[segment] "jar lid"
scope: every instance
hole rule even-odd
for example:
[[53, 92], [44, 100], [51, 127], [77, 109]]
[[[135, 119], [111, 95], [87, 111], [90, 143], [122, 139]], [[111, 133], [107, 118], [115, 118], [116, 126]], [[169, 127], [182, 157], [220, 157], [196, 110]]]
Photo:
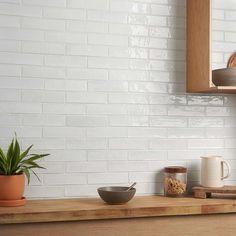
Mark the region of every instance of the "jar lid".
[[169, 166], [164, 168], [165, 172], [170, 173], [186, 173], [187, 172], [187, 168], [182, 166]]

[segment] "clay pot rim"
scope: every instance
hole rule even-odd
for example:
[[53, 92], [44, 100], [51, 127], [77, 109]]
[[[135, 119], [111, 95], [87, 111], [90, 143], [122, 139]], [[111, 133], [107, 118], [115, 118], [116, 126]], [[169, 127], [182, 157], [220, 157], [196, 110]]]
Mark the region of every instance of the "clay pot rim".
[[1, 175], [0, 173], [0, 177], [13, 177], [24, 176], [24, 174], [22, 172], [21, 174], [9, 175]]

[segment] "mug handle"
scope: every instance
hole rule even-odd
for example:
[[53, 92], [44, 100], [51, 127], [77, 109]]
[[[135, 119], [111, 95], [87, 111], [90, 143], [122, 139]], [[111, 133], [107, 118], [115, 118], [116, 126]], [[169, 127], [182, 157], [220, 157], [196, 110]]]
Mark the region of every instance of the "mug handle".
[[225, 179], [229, 177], [231, 173], [231, 169], [229, 163], [228, 162], [224, 160], [223, 162], [222, 160], [222, 164], [225, 164], [227, 168], [227, 175], [222, 177], [221, 180]]

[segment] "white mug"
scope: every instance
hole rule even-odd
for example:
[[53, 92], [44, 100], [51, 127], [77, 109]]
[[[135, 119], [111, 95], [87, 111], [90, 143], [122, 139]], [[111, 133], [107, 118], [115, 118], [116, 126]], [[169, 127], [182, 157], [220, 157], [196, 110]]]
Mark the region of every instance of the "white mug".
[[[230, 175], [230, 166], [222, 157], [218, 156], [208, 156], [204, 157], [200, 157], [202, 158], [201, 163], [201, 185], [205, 187], [223, 187], [224, 185], [223, 180], [229, 177]], [[227, 173], [225, 176], [224, 171], [224, 164], [227, 168]]]

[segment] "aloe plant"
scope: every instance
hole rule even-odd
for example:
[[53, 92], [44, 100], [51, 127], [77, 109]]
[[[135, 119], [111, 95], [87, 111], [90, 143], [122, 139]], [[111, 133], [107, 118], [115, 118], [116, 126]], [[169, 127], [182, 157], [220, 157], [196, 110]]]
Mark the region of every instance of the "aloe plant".
[[15, 175], [25, 174], [27, 178], [28, 182], [29, 185], [30, 181], [30, 172], [32, 172], [38, 179], [39, 181], [39, 178], [35, 172], [34, 169], [45, 169], [45, 168], [37, 164], [36, 162], [46, 156], [51, 155], [49, 154], [29, 154], [29, 152], [33, 146], [33, 145], [29, 146], [25, 151], [21, 152], [21, 151], [16, 135], [15, 138], [13, 138], [11, 143], [8, 148], [7, 153], [4, 153], [2, 149], [0, 147], [0, 175], [4, 175], [8, 176]]

